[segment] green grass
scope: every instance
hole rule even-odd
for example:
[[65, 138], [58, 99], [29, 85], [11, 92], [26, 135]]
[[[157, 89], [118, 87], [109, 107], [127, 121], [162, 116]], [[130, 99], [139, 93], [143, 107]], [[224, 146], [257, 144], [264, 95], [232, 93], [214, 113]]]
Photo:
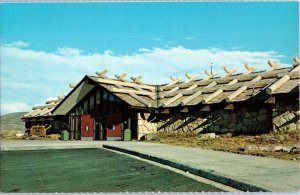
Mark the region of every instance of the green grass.
[[56, 150], [14, 151], [1, 151], [1, 174], [0, 187], [2, 192], [127, 192], [140, 192], [151, 191], [172, 192], [221, 191], [219, 189], [209, 185], [201, 183], [168, 170], [129, 157], [101, 149], [71, 149], [67, 150]]

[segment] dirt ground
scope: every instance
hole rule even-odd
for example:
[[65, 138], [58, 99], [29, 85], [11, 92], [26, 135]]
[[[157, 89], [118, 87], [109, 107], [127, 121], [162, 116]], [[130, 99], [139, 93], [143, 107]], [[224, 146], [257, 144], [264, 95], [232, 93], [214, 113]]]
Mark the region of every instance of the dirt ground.
[[235, 136], [230, 133], [218, 135], [212, 139], [201, 139], [200, 134], [188, 133], [158, 133], [157, 135], [153, 135], [148, 141], [152, 142], [168, 144], [191, 147], [198, 147], [206, 149], [222, 151], [248, 155], [262, 156], [267, 157], [272, 157], [280, 159], [289, 160], [300, 160], [300, 155], [299, 151], [300, 147], [299, 138], [299, 133], [271, 132], [267, 134], [255, 135], [237, 135]]
[[101, 149], [63, 149], [59, 150], [45, 150], [23, 151], [1, 151], [1, 170], [0, 191], [5, 192], [40, 192], [38, 193], [47, 192], [146, 192], [199, 192], [203, 191], [208, 192], [217, 192], [222, 190], [215, 187], [192, 179], [166, 169], [123, 155]]
[[54, 134], [48, 135], [45, 137], [40, 137], [33, 135], [27, 135], [27, 134], [23, 132], [10, 130], [11, 131], [0, 131], [0, 139], [3, 140], [59, 140], [61, 136], [60, 134]]

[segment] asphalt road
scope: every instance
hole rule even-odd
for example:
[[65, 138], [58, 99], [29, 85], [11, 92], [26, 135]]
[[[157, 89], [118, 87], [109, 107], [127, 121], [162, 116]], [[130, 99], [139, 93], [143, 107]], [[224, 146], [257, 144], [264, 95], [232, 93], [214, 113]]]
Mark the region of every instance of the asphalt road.
[[124, 155], [98, 148], [90, 149], [65, 149], [14, 151], [1, 151], [1, 175], [0, 186], [2, 192], [75, 192], [159, 192], [199, 192], [203, 191], [208, 192], [217, 192], [221, 190], [213, 186], [197, 181], [174, 172]]

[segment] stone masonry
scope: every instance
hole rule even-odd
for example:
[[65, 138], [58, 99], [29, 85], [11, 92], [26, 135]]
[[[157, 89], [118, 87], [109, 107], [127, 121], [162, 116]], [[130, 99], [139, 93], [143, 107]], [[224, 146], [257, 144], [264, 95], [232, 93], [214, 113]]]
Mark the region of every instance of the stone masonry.
[[273, 126], [273, 130], [276, 131], [286, 131], [295, 132], [299, 131], [300, 127], [300, 122], [299, 118], [300, 112], [299, 108], [298, 101], [279, 101], [281, 102], [276, 102], [276, 103], [273, 109], [272, 115], [273, 119], [272, 120]]
[[258, 107], [256, 108], [243, 108], [236, 110], [228, 111], [230, 110], [215, 110], [208, 112], [196, 112], [180, 113], [176, 113], [165, 115], [160, 115], [158, 120], [155, 122], [150, 122], [142, 118], [139, 113], [138, 120], [138, 126], [139, 138], [146, 134], [158, 132], [183, 132], [206, 133], [227, 133], [229, 132], [237, 134], [254, 134], [268, 131], [272, 129], [272, 112], [271, 108], [267, 107]]

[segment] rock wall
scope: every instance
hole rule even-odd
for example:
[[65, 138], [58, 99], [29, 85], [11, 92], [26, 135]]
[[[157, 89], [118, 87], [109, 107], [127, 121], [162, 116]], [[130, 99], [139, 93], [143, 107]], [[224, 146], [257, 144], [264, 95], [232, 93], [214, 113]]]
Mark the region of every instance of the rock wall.
[[299, 118], [300, 112], [298, 102], [299, 101], [296, 100], [292, 101], [284, 101], [278, 102], [274, 105], [268, 104], [262, 104], [254, 106], [250, 106], [241, 108], [237, 108], [233, 110], [214, 110], [207, 112], [196, 112], [180, 113], [162, 114], [158, 116], [156, 120], [148, 120], [149, 114], [138, 114], [138, 139], [148, 134], [152, 134], [158, 132], [178, 132], [211, 133], [223, 133], [246, 134], [257, 134], [272, 131], [270, 130], [281, 131], [299, 131], [300, 127], [300, 122]]
[[157, 131], [157, 123], [153, 122], [151, 122], [151, 119], [149, 119], [150, 114], [148, 113], [138, 113], [138, 129], [137, 127], [138, 135], [138, 140], [140, 140], [140, 139], [148, 134], [156, 133]]
[[272, 115], [273, 119], [272, 120], [273, 126], [273, 130], [276, 131], [284, 131], [295, 132], [299, 131], [300, 127], [300, 122], [299, 117], [300, 113], [299, 106], [299, 102], [295, 100], [293, 101], [282, 101], [276, 102], [276, 103], [273, 109]]
[[151, 122], [145, 118], [148, 117], [141, 117], [141, 114], [138, 115], [138, 139], [147, 134], [158, 132], [178, 132], [211, 133], [209, 132], [218, 133], [227, 133], [229, 132], [237, 134], [254, 134], [267, 131], [272, 130], [272, 111], [271, 107], [263, 107], [243, 108], [231, 111], [222, 109], [223, 110], [215, 110], [208, 112], [199, 112], [177, 113], [170, 114], [160, 115], [156, 121], [157, 122]]
[[204, 112], [182, 113], [173, 114], [170, 118], [161, 119], [157, 126], [157, 131], [164, 132], [184, 132], [207, 133], [211, 132], [216, 133], [227, 133], [229, 132], [237, 134], [255, 134], [255, 133], [267, 131], [272, 129], [271, 118], [271, 110], [266, 107], [260, 108], [250, 108], [252, 109], [243, 108], [236, 110], [231, 111], [225, 110], [216, 110], [208, 112]]

